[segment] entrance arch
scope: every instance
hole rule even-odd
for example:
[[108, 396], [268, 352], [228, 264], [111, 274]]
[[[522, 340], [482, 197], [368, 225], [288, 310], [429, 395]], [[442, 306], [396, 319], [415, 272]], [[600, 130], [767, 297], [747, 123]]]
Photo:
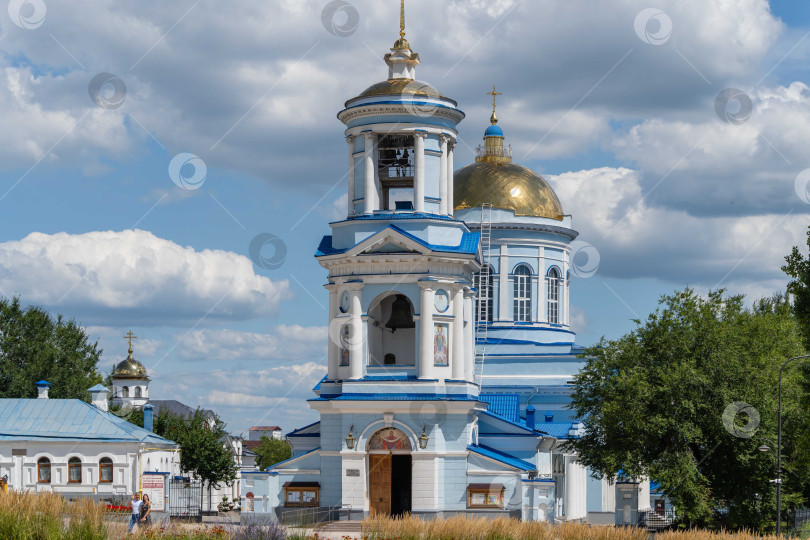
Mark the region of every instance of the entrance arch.
[[411, 511], [412, 476], [412, 445], [409, 437], [402, 431], [393, 427], [386, 427], [379, 430], [370, 437], [367, 444], [369, 479], [369, 505], [370, 515], [402, 515]]

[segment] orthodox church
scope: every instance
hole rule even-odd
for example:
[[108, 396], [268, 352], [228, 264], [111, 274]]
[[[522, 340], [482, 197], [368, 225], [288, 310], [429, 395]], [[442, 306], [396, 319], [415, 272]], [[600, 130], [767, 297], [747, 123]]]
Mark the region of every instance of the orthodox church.
[[331, 231], [318, 246], [315, 259], [328, 271], [329, 317], [328, 368], [308, 405], [320, 414], [320, 421], [288, 433], [294, 456], [261, 472], [243, 474], [243, 511], [286, 517], [310, 509], [342, 509], [341, 517], [408, 513], [428, 517], [458, 513], [512, 516], [521, 520], [619, 522], [650, 506], [647, 483], [596, 481], [563, 444], [585, 428], [565, 406], [570, 401], [571, 379], [582, 365], [569, 322], [571, 242], [578, 236], [550, 184], [532, 171], [513, 162], [495, 111], [495, 88], [492, 115], [474, 163], [454, 170], [457, 125], [466, 117], [455, 101], [414, 76], [421, 59], [405, 38], [403, 12], [399, 37], [384, 58], [389, 76], [346, 102], [338, 117], [345, 125], [348, 163], [348, 202], [345, 219], [330, 224]]

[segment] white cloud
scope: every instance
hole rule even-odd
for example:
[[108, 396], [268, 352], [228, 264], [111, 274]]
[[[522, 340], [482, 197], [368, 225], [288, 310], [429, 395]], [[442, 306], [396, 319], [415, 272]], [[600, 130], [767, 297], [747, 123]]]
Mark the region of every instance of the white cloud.
[[210, 329], [196, 330], [187, 335], [183, 341], [183, 345], [178, 349], [180, 358], [228, 361], [245, 360], [282, 359], [289, 361], [300, 361], [324, 355], [326, 351], [327, 327], [305, 327], [298, 325], [281, 325], [276, 327], [274, 335], [225, 329]]
[[247, 257], [232, 252], [206, 249], [199, 252], [141, 230], [118, 231], [102, 231], [79, 234], [58, 233], [53, 234], [31, 233], [22, 240], [0, 243], [0, 289], [7, 295], [19, 294], [25, 302], [74, 310], [91, 324], [106, 323], [112, 317], [125, 317], [131, 324], [140, 320], [148, 324], [182, 324], [204, 317], [208, 320], [243, 320], [275, 314], [281, 301], [290, 296], [288, 281], [272, 281], [255, 273], [251, 262]]
[[597, 275], [625, 278], [652, 277], [681, 284], [702, 285], [715, 288], [733, 283], [740, 289], [754, 283], [771, 291], [784, 287], [785, 280], [780, 270], [784, 257], [792, 246], [802, 244], [808, 222], [806, 215], [768, 214], [743, 217], [725, 217], [699, 218], [682, 211], [651, 205], [643, 196], [639, 172], [624, 168], [600, 168], [547, 177], [560, 198], [566, 212], [574, 215], [573, 227], [580, 232], [579, 240], [592, 244], [599, 251], [600, 263]]

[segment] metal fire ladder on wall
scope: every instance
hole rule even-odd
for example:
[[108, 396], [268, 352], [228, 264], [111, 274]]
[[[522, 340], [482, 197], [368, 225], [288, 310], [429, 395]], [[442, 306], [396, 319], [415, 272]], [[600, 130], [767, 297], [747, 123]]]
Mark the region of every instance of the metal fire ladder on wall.
[[481, 270], [478, 274], [478, 283], [474, 284], [478, 290], [478, 299], [476, 317], [476, 339], [474, 373], [474, 382], [480, 386], [482, 382], [486, 351], [488, 320], [488, 315], [491, 309], [490, 304], [494, 299], [487, 293], [490, 289], [492, 277], [489, 268], [489, 262], [491, 243], [492, 219], [492, 203], [483, 203], [481, 207], [480, 241], [482, 264]]

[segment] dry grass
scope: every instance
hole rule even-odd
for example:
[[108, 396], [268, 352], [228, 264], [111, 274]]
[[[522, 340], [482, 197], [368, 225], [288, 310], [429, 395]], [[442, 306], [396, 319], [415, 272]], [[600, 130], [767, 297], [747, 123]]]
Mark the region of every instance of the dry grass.
[[108, 528], [105, 520], [106, 508], [89, 500], [67, 503], [61, 496], [49, 493], [37, 494], [0, 491], [0, 537], [4, 540], [104, 540], [108, 538]]
[[[425, 520], [409, 516], [402, 518], [376, 517], [369, 518], [363, 522], [362, 529], [364, 535], [371, 539], [382, 540], [390, 539], [407, 540], [649, 540], [650, 535], [645, 529], [604, 526], [593, 526], [577, 523], [563, 523], [555, 525], [534, 522], [524, 523], [508, 518], [499, 518], [493, 519], [459, 516], [442, 519]], [[727, 533], [718, 533], [702, 530], [667, 531], [656, 534], [655, 540], [752, 540], [775, 539], [775, 535], [764, 537], [749, 532]]]
[[363, 534], [373, 538], [396, 538], [402, 540], [567, 540], [649, 540], [649, 533], [643, 530], [611, 527], [591, 527], [587, 525], [575, 523], [563, 523], [555, 526], [547, 523], [530, 522], [526, 523], [504, 517], [492, 519], [457, 516], [443, 519], [425, 520], [409, 516], [402, 518], [372, 517], [363, 522]]

